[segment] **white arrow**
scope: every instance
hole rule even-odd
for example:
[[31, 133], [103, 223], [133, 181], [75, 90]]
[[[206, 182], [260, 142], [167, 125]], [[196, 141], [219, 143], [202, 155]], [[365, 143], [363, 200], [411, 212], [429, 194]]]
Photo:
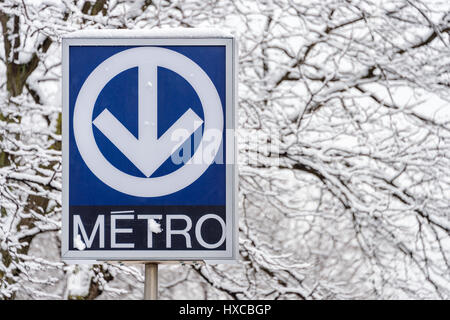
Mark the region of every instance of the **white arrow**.
[[[146, 177], [150, 177], [171, 155], [174, 151], [182, 145], [192, 133], [202, 125], [203, 121], [193, 110], [189, 108], [158, 140], [157, 135], [157, 65], [147, 64], [145, 65], [140, 65], [138, 69], [138, 92], [139, 96], [138, 103], [138, 138], [137, 140], [131, 132], [106, 109], [101, 112], [93, 122], [96, 127], [140, 170]], [[183, 130], [183, 138], [174, 142], [173, 134], [178, 130]]]

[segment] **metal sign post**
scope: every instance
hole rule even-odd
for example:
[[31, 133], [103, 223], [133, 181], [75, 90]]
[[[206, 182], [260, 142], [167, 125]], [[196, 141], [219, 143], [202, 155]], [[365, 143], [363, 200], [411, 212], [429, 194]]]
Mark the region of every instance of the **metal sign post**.
[[144, 293], [144, 300], [158, 300], [158, 263], [146, 263], [145, 266], [145, 272]]

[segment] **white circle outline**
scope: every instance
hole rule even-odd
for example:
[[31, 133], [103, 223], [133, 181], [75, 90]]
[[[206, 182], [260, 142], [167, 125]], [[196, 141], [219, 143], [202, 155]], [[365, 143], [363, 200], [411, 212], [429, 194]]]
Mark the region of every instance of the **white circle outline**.
[[119, 170], [115, 167], [103, 156], [96, 143], [93, 132], [92, 122], [94, 106], [98, 96], [107, 83], [120, 73], [131, 68], [138, 67], [151, 59], [151, 64], [163, 67], [175, 72], [184, 78], [193, 87], [201, 102], [204, 114], [204, 132], [211, 130], [218, 130], [223, 133], [223, 109], [217, 90], [209, 77], [194, 61], [179, 53], [168, 49], [157, 47], [139, 47], [122, 51], [112, 56], [97, 66], [84, 83], [78, 95], [75, 105], [73, 117], [73, 127], [76, 144], [83, 160], [94, 175], [107, 185], [116, 190], [129, 195], [141, 197], [156, 197], [171, 194], [185, 188], [199, 178], [213, 162], [222, 141], [222, 137], [211, 142], [215, 155], [204, 161], [202, 156], [203, 144], [203, 138], [194, 154], [186, 164], [175, 171], [163, 176], [151, 178], [143, 178], [130, 175]]

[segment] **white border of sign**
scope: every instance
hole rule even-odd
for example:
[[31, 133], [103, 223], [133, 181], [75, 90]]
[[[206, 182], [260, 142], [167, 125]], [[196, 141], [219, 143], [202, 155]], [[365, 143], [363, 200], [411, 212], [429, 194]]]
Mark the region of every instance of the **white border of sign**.
[[[225, 129], [234, 131], [237, 120], [236, 114], [237, 94], [237, 43], [233, 37], [203, 37], [195, 36], [187, 38], [169, 37], [165, 38], [159, 37], [138, 37], [126, 38], [126, 33], [117, 38], [96, 36], [97, 37], [62, 38], [62, 104], [63, 108], [62, 119], [62, 153], [63, 188], [62, 197], [63, 202], [62, 229], [62, 245], [61, 249], [62, 259], [70, 262], [116, 261], [184, 261], [207, 260], [213, 263], [229, 263], [237, 260], [238, 254], [238, 221], [237, 198], [237, 157], [235, 135], [226, 137], [226, 154], [223, 158], [227, 160], [226, 168], [226, 215], [227, 225], [226, 250], [189, 250], [184, 251], [158, 250], [91, 250], [87, 251], [69, 250], [69, 123], [69, 46], [226, 46], [226, 110]], [[232, 163], [227, 163], [230, 158]]]

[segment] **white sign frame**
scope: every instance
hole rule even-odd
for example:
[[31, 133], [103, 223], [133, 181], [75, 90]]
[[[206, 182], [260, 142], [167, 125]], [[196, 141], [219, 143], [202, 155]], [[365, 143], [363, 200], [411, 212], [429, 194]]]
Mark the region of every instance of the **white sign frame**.
[[[62, 117], [62, 174], [63, 180], [62, 203], [62, 238], [61, 255], [63, 260], [70, 262], [121, 261], [190, 261], [207, 260], [213, 263], [232, 263], [238, 259], [238, 221], [237, 198], [237, 155], [234, 131], [237, 123], [236, 111], [237, 99], [237, 43], [233, 37], [225, 37], [193, 36], [188, 38], [178, 37], [147, 36], [129, 37], [124, 33], [120, 37], [84, 36], [62, 38], [62, 104], [63, 108]], [[227, 132], [234, 132], [226, 135], [226, 154], [224, 158], [226, 165], [226, 250], [153, 250], [69, 250], [69, 147], [69, 46], [225, 46], [226, 56], [226, 94], [224, 128]]]

